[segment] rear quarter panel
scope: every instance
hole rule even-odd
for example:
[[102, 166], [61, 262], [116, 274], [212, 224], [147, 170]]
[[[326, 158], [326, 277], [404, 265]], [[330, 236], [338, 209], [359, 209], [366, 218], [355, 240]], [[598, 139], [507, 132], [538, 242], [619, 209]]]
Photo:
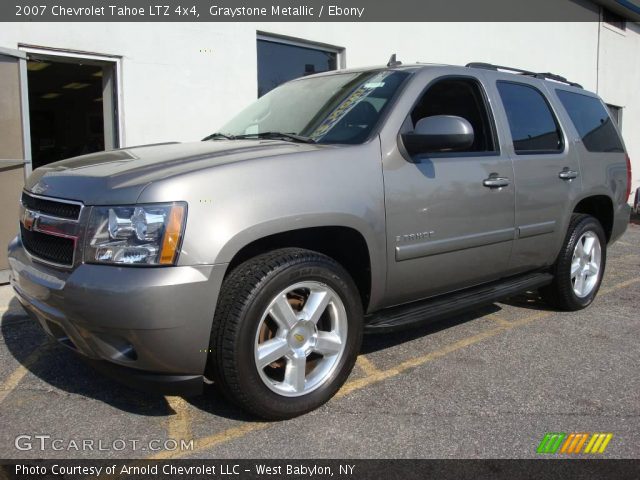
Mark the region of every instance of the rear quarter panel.
[[[594, 152], [587, 150], [557, 94], [557, 90], [565, 90], [596, 98], [602, 102], [598, 96], [590, 92], [573, 88], [561, 86], [547, 87], [550, 97], [557, 107], [564, 128], [570, 138], [580, 163], [580, 174], [582, 181], [582, 190], [580, 196], [573, 201], [572, 210], [582, 200], [588, 197], [599, 195], [607, 196], [612, 202], [614, 218], [613, 229], [610, 242], [614, 241], [625, 232], [629, 219], [630, 209], [627, 203], [626, 193], [627, 183], [626, 147], [623, 152]], [[617, 125], [613, 122], [617, 132], [624, 146], [624, 141]]]

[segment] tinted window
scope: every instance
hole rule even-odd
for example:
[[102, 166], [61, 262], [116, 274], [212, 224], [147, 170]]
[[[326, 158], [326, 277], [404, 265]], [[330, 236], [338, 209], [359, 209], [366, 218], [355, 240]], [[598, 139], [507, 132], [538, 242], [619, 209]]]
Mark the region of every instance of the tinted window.
[[303, 76], [337, 69], [337, 54], [333, 52], [263, 40], [257, 40], [258, 76], [258, 97], [262, 96], [281, 84], [293, 79]]
[[471, 152], [493, 152], [497, 150], [493, 133], [492, 123], [490, 123], [484, 98], [477, 81], [467, 78], [448, 78], [437, 82], [429, 88], [411, 113], [411, 119], [414, 126], [422, 118], [439, 115], [451, 115], [461, 117], [467, 120], [473, 128], [474, 136], [474, 142], [469, 148], [462, 151]]
[[562, 136], [556, 120], [541, 92], [534, 88], [526, 85], [507, 82], [498, 82], [497, 86], [506, 112], [513, 141], [515, 153], [530, 153], [553, 152], [562, 150]]
[[596, 98], [563, 90], [556, 90], [557, 94], [582, 140], [586, 149], [593, 152], [623, 152], [623, 145], [616, 131], [610, 116], [601, 101]]

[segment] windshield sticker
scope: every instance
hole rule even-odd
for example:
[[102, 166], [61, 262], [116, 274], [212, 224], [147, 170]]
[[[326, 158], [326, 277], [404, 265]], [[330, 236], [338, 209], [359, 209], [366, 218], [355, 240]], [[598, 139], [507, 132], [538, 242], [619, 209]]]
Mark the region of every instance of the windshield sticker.
[[317, 141], [324, 136], [348, 113], [374, 90], [384, 85], [384, 79], [393, 72], [386, 71], [377, 74], [368, 82], [358, 87], [317, 127], [311, 134], [310, 138]]

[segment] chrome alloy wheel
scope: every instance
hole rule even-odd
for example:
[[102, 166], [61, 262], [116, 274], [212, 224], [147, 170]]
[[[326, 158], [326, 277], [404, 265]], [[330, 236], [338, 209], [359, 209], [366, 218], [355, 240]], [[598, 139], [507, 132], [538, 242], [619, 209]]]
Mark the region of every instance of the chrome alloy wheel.
[[261, 379], [269, 389], [280, 395], [290, 397], [301, 396], [316, 390], [331, 377], [339, 363], [345, 349], [347, 338], [347, 314], [344, 304], [336, 292], [324, 283], [313, 281], [304, 281], [290, 286], [274, 297], [263, 314], [257, 329], [254, 347], [255, 363]]
[[575, 295], [581, 298], [588, 296], [593, 290], [597, 284], [601, 265], [602, 255], [600, 242], [598, 237], [593, 231], [586, 231], [578, 240], [574, 249], [571, 265], [571, 281]]

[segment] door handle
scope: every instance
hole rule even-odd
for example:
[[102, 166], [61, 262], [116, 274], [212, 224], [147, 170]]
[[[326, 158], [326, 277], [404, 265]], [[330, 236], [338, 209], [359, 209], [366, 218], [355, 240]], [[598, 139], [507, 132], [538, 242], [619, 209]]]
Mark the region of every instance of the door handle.
[[577, 178], [578, 174], [578, 172], [568, 169], [570, 168], [565, 167], [558, 175], [560, 179], [567, 180], [571, 180]]
[[483, 186], [490, 188], [498, 188], [505, 187], [509, 185], [509, 179], [505, 177], [500, 177], [496, 174], [492, 174], [489, 178], [483, 180]]

